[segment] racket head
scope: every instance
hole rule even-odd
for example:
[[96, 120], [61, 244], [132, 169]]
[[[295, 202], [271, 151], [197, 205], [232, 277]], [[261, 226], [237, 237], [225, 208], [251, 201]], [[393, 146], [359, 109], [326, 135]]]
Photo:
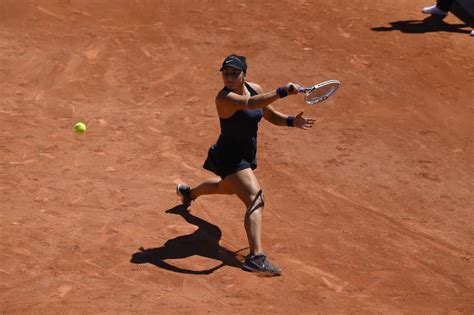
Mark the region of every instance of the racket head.
[[314, 105], [321, 102], [325, 100], [335, 93], [340, 86], [340, 82], [337, 80], [329, 80], [310, 87], [304, 88], [305, 97], [305, 101], [310, 105]]

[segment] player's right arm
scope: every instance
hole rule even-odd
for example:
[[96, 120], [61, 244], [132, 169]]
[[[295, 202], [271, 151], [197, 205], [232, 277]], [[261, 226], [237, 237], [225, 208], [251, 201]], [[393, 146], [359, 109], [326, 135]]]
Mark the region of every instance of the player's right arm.
[[[275, 91], [265, 93], [261, 93], [261, 87], [255, 84], [252, 84], [253, 87], [259, 94], [252, 96], [242, 95], [229, 91], [222, 90], [216, 97], [215, 101], [219, 115], [220, 117], [224, 118], [229, 117], [238, 110], [263, 108], [272, 103], [280, 98], [279, 94]], [[285, 86], [287, 91], [290, 89], [290, 86], [297, 86], [293, 83], [289, 83]], [[287, 92], [290, 94], [295, 94], [291, 92]]]

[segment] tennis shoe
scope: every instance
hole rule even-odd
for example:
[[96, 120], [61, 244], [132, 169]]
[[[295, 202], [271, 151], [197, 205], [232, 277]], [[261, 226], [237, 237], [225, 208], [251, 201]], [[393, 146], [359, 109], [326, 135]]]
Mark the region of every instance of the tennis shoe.
[[438, 15], [445, 16], [449, 13], [440, 9], [435, 5], [432, 6], [423, 8], [422, 12], [427, 14]]
[[277, 276], [281, 275], [282, 271], [280, 268], [274, 265], [267, 259], [266, 255], [262, 253], [258, 255], [247, 255], [244, 263], [242, 268], [247, 271], [260, 273], [267, 276]]
[[474, 30], [473, 29], [470, 33], [470, 36], [474, 36]]
[[179, 197], [180, 195], [181, 200], [183, 205], [188, 206], [191, 204], [192, 200], [191, 195], [190, 197], [191, 187], [185, 184], [177, 184], [176, 188], [176, 192]]

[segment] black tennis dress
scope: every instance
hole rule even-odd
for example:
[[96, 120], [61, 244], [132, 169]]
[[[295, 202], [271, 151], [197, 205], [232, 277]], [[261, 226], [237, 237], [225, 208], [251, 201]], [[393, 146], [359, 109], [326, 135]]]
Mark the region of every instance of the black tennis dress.
[[[258, 124], [263, 116], [263, 108], [251, 110], [249, 109], [236, 111], [231, 117], [224, 119], [220, 118], [221, 133], [216, 143], [210, 147], [207, 158], [204, 163], [203, 167], [219, 176], [223, 179], [228, 175], [247, 168], [256, 169], [257, 165], [256, 155], [257, 151], [257, 136]], [[259, 94], [245, 82], [244, 84], [252, 96]], [[225, 86], [222, 91], [229, 91]]]

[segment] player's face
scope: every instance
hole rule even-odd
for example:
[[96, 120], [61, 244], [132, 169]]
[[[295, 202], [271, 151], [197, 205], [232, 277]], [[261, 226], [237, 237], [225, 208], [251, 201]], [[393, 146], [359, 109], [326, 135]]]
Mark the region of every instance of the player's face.
[[222, 75], [225, 86], [232, 89], [237, 87], [238, 86], [243, 84], [244, 76], [244, 75], [243, 71], [235, 68], [229, 67], [225, 67], [222, 71]]

